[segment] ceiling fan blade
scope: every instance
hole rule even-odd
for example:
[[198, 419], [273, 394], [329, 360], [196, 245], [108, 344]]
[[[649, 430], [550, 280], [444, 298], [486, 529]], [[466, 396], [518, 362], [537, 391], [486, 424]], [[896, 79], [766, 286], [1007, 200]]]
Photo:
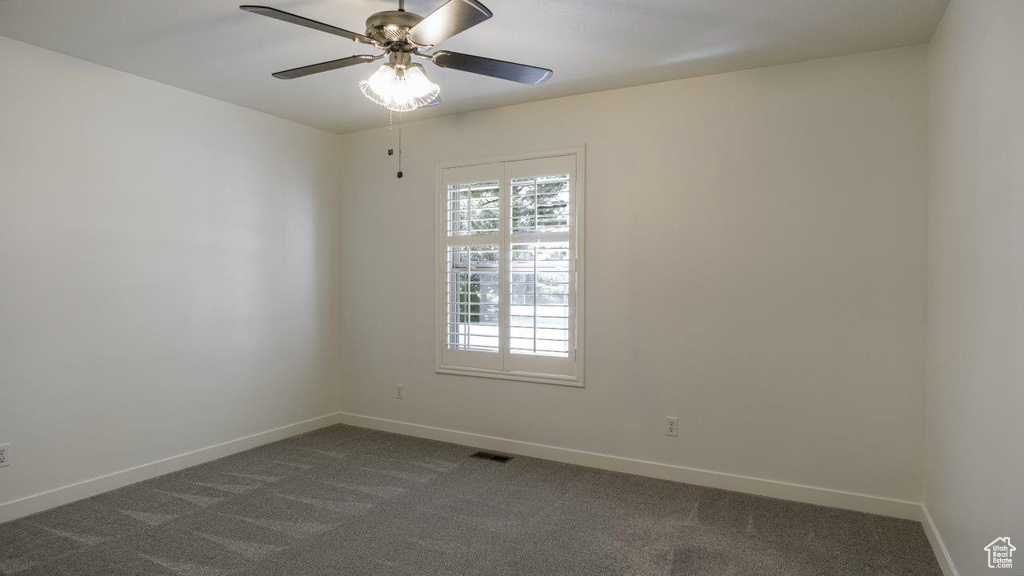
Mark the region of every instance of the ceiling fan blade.
[[374, 44], [373, 40], [367, 36], [339, 28], [317, 21], [309, 19], [273, 8], [264, 6], [248, 5], [241, 5], [240, 9], [256, 14], [261, 15], [313, 29], [343, 37], [362, 43], [370, 44]]
[[371, 62], [377, 59], [377, 57], [366, 55], [359, 55], [320, 63], [291, 69], [273, 73], [273, 76], [280, 79], [293, 79], [309, 75], [338, 69], [358, 64]]
[[492, 12], [477, 0], [450, 0], [430, 14], [409, 31], [409, 38], [416, 44], [422, 46], [434, 46], [492, 17]]
[[437, 51], [432, 56], [432, 61], [439, 66], [513, 81], [525, 84], [536, 85], [542, 84], [553, 75], [553, 71], [548, 69], [488, 58], [446, 51]]

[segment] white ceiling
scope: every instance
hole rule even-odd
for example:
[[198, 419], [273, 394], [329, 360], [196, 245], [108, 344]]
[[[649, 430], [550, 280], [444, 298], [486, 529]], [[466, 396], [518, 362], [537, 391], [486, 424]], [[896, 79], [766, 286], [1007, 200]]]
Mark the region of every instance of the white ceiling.
[[[443, 105], [409, 114], [409, 120], [607, 89], [928, 42], [949, 0], [483, 0], [495, 17], [441, 45], [446, 49], [552, 68], [555, 77], [540, 88], [428, 66], [428, 73], [442, 86]], [[270, 72], [366, 52], [368, 47], [334, 36], [238, 10], [242, 3], [264, 4], [361, 33], [370, 13], [397, 8], [395, 0], [0, 0], [0, 35], [19, 40], [246, 107], [332, 131], [348, 132], [387, 124], [387, 112], [366, 100], [358, 90], [357, 81], [370, 75], [377, 65], [364, 65], [289, 81], [272, 78]], [[407, 10], [426, 15], [444, 0], [407, 0]]]

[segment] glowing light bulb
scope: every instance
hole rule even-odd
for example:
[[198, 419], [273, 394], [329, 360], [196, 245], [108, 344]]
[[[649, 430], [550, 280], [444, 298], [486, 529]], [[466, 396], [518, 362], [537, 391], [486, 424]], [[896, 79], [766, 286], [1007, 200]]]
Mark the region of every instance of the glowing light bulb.
[[436, 99], [440, 91], [439, 86], [428, 78], [422, 66], [418, 64], [396, 64], [388, 63], [383, 65], [368, 79], [360, 82], [359, 86], [364, 95], [372, 101], [393, 111], [402, 112], [410, 111], [428, 104]]

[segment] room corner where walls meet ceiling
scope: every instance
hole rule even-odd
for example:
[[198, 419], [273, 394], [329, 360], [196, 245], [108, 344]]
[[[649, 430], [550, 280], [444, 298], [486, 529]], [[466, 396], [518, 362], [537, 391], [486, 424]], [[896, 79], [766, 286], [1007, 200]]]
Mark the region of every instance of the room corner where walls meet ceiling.
[[[495, 18], [448, 41], [444, 49], [539, 65], [555, 70], [554, 79], [539, 88], [432, 67], [430, 75], [442, 88], [443, 105], [409, 114], [411, 120], [603, 90], [839, 55], [872, 51], [928, 42], [949, 0], [902, 0], [895, 9], [892, 0], [832, 0], [809, 11], [805, 0], [724, 0], [553, 2], [546, 0], [488, 0]], [[236, 2], [200, 0], [157, 2], [117, 0], [73, 4], [62, 0], [6, 0], [0, 3], [0, 35], [19, 40], [245, 107], [342, 134], [387, 124], [387, 115], [361, 95], [357, 84], [373, 70], [347, 69], [292, 81], [282, 81], [269, 76], [274, 71], [359, 54], [359, 46], [343, 39], [243, 13]], [[363, 32], [366, 17], [391, 5], [380, 0], [302, 0], [267, 4], [346, 29]], [[426, 15], [444, 2], [440, 0], [408, 0], [406, 9]]]

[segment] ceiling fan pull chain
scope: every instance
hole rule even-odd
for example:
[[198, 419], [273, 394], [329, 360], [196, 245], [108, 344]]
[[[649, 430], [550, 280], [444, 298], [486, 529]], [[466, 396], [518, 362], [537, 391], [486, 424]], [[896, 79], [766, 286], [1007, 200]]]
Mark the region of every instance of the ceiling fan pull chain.
[[398, 169], [397, 176], [399, 179], [403, 178], [402, 163], [402, 114], [400, 111], [399, 115], [398, 126]]
[[392, 137], [393, 129], [393, 112], [389, 110], [389, 142], [388, 155], [391, 156], [394, 154], [393, 141], [393, 135]]

